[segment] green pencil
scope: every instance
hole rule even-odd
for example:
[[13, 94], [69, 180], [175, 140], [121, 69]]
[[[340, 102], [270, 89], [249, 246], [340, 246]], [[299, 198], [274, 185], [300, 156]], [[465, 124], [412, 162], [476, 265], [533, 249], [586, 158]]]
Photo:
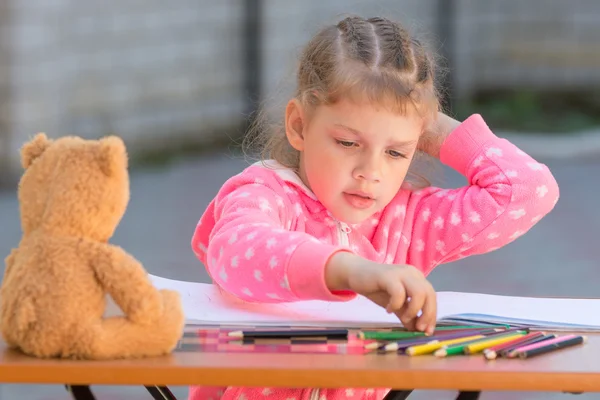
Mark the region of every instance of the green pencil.
[[[363, 339], [384, 340], [399, 340], [417, 337], [426, 336], [424, 332], [398, 331], [362, 331], [358, 333], [359, 338]], [[490, 326], [481, 326], [477, 325], [467, 326], [443, 326], [435, 328], [434, 334], [437, 332], [455, 330], [472, 330], [483, 329], [504, 328], [508, 329], [510, 327], [506, 325]]]
[[519, 330], [515, 331], [502, 332], [491, 335], [481, 339], [476, 339], [472, 341], [454, 345], [439, 349], [433, 353], [437, 357], [444, 357], [448, 356], [455, 355], [465, 354], [465, 348], [474, 343], [488, 340], [492, 338], [500, 338], [509, 335], [513, 335], [516, 333], [527, 333], [527, 330]]

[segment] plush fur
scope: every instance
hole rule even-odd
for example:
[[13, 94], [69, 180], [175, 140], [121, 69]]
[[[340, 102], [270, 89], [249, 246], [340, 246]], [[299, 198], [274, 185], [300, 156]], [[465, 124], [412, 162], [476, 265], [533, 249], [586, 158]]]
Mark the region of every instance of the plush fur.
[[[21, 158], [24, 171], [18, 190], [22, 229], [21, 241], [5, 260], [6, 268], [0, 291], [0, 325], [2, 336], [7, 344], [30, 355], [43, 358], [56, 357], [82, 359], [111, 359], [162, 355], [172, 351], [183, 333], [184, 317], [178, 293], [154, 288], [142, 264], [121, 248], [108, 243], [126, 210], [129, 199], [129, 184], [127, 154], [123, 142], [117, 137], [88, 140], [71, 136], [50, 140], [42, 133], [22, 147]], [[104, 318], [107, 293], [111, 296], [125, 315]]]

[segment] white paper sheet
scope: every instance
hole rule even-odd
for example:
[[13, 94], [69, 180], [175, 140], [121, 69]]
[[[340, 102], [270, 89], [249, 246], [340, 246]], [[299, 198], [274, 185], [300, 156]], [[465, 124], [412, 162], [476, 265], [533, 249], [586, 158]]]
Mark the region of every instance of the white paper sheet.
[[[177, 290], [181, 295], [184, 310], [188, 324], [254, 326], [289, 326], [372, 327], [401, 325], [396, 317], [386, 313], [384, 309], [361, 296], [349, 302], [306, 301], [290, 303], [268, 304], [248, 303], [226, 294], [214, 285], [208, 284], [173, 280], [151, 275], [150, 276], [156, 288]], [[438, 322], [485, 323], [508, 323], [516, 325], [522, 324], [543, 329], [569, 329], [600, 330], [600, 299], [570, 299], [515, 297], [472, 293], [450, 292], [438, 292]]]

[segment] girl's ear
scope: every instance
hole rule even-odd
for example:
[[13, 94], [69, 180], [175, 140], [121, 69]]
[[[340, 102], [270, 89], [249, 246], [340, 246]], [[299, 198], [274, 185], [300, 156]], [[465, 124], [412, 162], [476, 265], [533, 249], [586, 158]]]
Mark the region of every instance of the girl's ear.
[[303, 151], [304, 147], [304, 138], [305, 116], [302, 106], [298, 100], [294, 98], [288, 102], [285, 112], [285, 130], [288, 141], [293, 148], [298, 151]]

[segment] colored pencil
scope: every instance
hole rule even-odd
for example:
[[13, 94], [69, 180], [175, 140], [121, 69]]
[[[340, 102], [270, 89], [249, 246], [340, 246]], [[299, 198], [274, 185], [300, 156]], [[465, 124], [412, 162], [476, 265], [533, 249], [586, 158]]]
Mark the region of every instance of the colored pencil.
[[519, 357], [519, 352], [522, 350], [526, 350], [533, 347], [537, 345], [541, 346], [554, 343], [555, 342], [563, 340], [566, 338], [571, 338], [577, 335], [558, 336], [558, 335], [553, 338], [534, 343], [524, 345], [515, 347], [514, 349], [509, 352], [508, 357], [511, 358], [515, 358]]
[[[439, 341], [449, 340], [461, 338], [469, 336], [479, 335], [488, 335], [498, 333], [499, 329], [486, 329], [488, 330], [474, 331], [470, 331], [470, 330], [458, 333], [453, 333], [442, 335], [425, 337], [424, 339], [429, 339], [419, 343], [413, 343], [416, 344], [421, 344], [430, 343], [434, 340]], [[406, 346], [406, 341], [396, 341], [398, 342], [389, 343], [384, 346], [383, 350], [390, 352], [391, 351], [396, 351], [400, 349], [409, 347], [411, 346]]]
[[461, 344], [452, 345], [445, 348], [442, 348], [434, 352], [435, 357], [444, 357], [448, 356], [455, 355], [465, 354], [465, 350], [467, 346], [478, 342], [492, 338], [498, 338], [502, 337], [511, 336], [515, 332], [523, 332], [528, 333], [528, 331], [522, 330], [515, 330], [512, 329], [505, 331], [494, 334], [487, 335], [487, 337], [483, 339], [479, 339]]
[[557, 338], [532, 344], [522, 347], [516, 349], [516, 352], [520, 358], [525, 359], [555, 351], [569, 347], [585, 343], [587, 339], [585, 336], [574, 335], [558, 336]]
[[472, 336], [468, 336], [455, 339], [440, 341], [436, 343], [432, 343], [417, 345], [409, 347], [405, 350], [405, 353], [411, 356], [415, 356], [419, 355], [430, 354], [439, 349], [445, 346], [448, 346], [460, 343], [468, 342], [473, 340], [480, 339], [486, 337], [483, 335], [474, 335]]
[[403, 350], [411, 346], [421, 344], [434, 343], [439, 341], [430, 337], [420, 337], [413, 339], [394, 343], [395, 347], [395, 350], [386, 350], [386, 346], [391, 344], [387, 342], [378, 342], [372, 343], [365, 345], [365, 348], [371, 350], [378, 349], [383, 352], [394, 351], [398, 351]]
[[360, 331], [357, 336], [362, 339], [385, 340], [394, 340], [407, 339], [428, 336], [423, 332], [396, 331], [381, 332], [365, 331]]
[[538, 340], [543, 340], [546, 335], [544, 332], [531, 332], [526, 335], [514, 339], [505, 343], [500, 344], [484, 349], [483, 353], [485, 358], [489, 360], [497, 359], [498, 355], [502, 355], [502, 351], [507, 350], [518, 347], [523, 345], [532, 343]]
[[[375, 331], [363, 330], [358, 333], [358, 336], [362, 339], [387, 340], [397, 340], [414, 337], [427, 336], [424, 332], [414, 331], [407, 331], [403, 330], [399, 331]], [[472, 326], [445, 326], [436, 328], [432, 336], [433, 336], [439, 333], [449, 333], [449, 331], [453, 331], [460, 332], [470, 330], [477, 330], [475, 331], [494, 329], [508, 329], [508, 326], [486, 326], [474, 325]]]
[[519, 332], [510, 332], [512, 333], [506, 336], [488, 338], [466, 346], [465, 351], [466, 354], [473, 354], [481, 352], [489, 347], [494, 346], [508, 342], [521, 337], [525, 335], [525, 333]]
[[426, 335], [422, 332], [383, 332], [379, 335], [369, 335], [363, 336], [359, 334], [359, 338], [387, 341], [396, 341], [409, 339], [423, 337], [435, 338], [442, 337], [450, 337], [450, 338], [468, 335], [472, 335], [484, 332], [491, 332], [500, 331], [500, 328], [482, 328], [478, 329], [452, 330], [436, 332], [432, 335]]
[[332, 339], [336, 338], [343, 339], [347, 339], [350, 331], [346, 329], [328, 329], [305, 330], [301, 329], [299, 330], [263, 330], [237, 331], [229, 332], [227, 336], [234, 338], [283, 338], [308, 337], [313, 338], [320, 337]]
[[542, 337], [519, 345], [513, 346], [511, 348], [503, 350], [500, 352], [502, 357], [510, 358], [514, 358], [518, 356], [515, 352], [516, 349], [523, 346], [553, 339], [557, 337], [557, 335], [553, 334], [547, 334]]

